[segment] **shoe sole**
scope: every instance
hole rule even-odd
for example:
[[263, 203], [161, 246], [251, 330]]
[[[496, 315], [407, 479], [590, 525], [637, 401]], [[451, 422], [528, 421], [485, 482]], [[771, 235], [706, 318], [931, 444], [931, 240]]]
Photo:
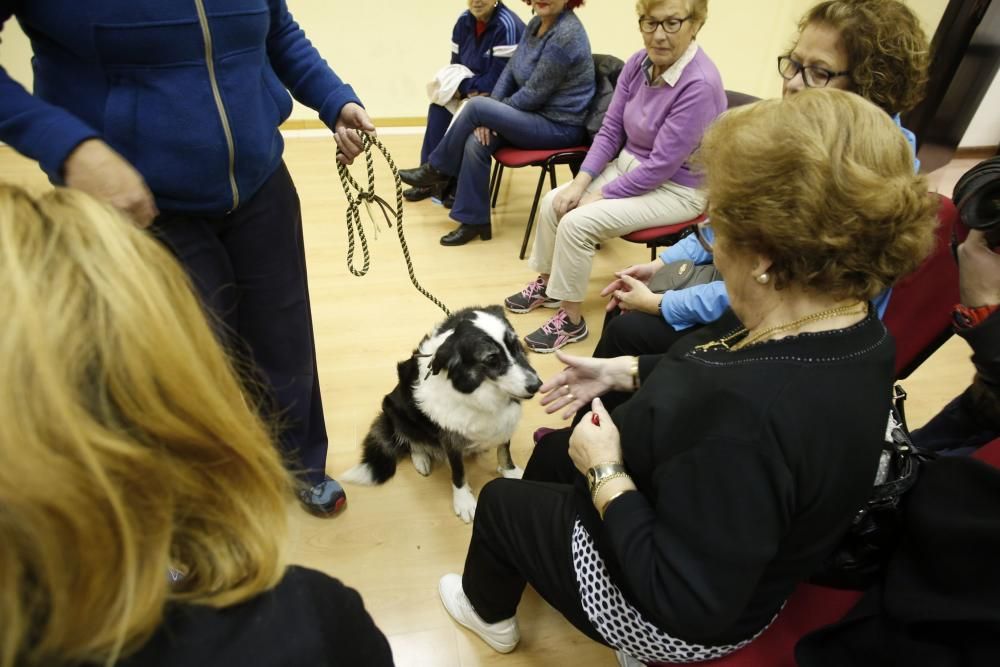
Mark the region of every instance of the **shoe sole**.
[[561, 301], [546, 301], [539, 304], [525, 308], [516, 308], [509, 305], [505, 302], [504, 306], [509, 312], [517, 314], [523, 314], [531, 312], [541, 307], [552, 309], [560, 308], [561, 304]]
[[544, 354], [553, 353], [562, 348], [572, 343], [578, 342], [585, 339], [589, 334], [589, 330], [578, 336], [568, 338], [561, 346], [542, 349], [532, 347], [525, 338], [525, 346], [533, 352]]

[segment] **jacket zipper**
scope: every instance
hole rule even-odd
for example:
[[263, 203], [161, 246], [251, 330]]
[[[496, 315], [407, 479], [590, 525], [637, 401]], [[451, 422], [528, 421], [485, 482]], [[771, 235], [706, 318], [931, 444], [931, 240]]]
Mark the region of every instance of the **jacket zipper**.
[[239, 192], [235, 176], [235, 145], [228, 118], [222, 99], [217, 80], [214, 65], [212, 38], [205, 9], [203, 0], [195, 0], [199, 21], [203, 36], [205, 47], [206, 62], [212, 90], [217, 109], [222, 125], [228, 149], [228, 175], [232, 192], [233, 204], [231, 210], [235, 210], [239, 205], [240, 201]]

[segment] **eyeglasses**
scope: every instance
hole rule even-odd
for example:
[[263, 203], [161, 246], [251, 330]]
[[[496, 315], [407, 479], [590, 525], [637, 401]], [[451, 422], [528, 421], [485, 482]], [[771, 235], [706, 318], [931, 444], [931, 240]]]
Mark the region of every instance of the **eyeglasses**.
[[638, 20], [640, 31], [646, 33], [655, 33], [658, 27], [662, 26], [665, 33], [670, 34], [677, 33], [685, 22], [693, 18], [689, 15], [688, 17], [680, 18], [673, 17], [662, 20], [658, 20], [648, 17], [642, 17]]
[[778, 72], [786, 80], [793, 80], [801, 71], [803, 75], [803, 81], [806, 87], [815, 88], [822, 88], [827, 86], [833, 78], [850, 75], [849, 71], [834, 72], [817, 66], [806, 66], [794, 60], [789, 56], [780, 56], [778, 60]]
[[693, 228], [694, 235], [705, 251], [711, 254], [713, 252], [714, 234], [711, 227], [710, 221], [706, 220], [696, 224]]

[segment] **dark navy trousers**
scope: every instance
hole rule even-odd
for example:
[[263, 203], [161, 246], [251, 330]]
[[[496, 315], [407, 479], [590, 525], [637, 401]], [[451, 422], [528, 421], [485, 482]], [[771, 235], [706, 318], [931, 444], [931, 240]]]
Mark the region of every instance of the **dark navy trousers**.
[[302, 230], [300, 201], [286, 166], [282, 163], [265, 184], [236, 210], [222, 216], [163, 211], [150, 229], [183, 264], [222, 340], [241, 368], [247, 360], [268, 393], [264, 399], [274, 405], [264, 419], [277, 419], [282, 451], [290, 469], [301, 474], [303, 481], [313, 485], [323, 480], [328, 443], [317, 371]]

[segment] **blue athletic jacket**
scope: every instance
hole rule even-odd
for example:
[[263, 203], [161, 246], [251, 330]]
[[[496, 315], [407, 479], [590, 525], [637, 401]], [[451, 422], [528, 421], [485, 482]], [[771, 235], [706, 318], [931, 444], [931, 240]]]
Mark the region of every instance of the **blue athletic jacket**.
[[0, 0], [0, 23], [13, 13], [30, 39], [34, 54], [34, 95], [29, 94], [0, 68], [0, 140], [39, 162], [52, 181], [60, 183], [63, 161], [80, 142], [99, 136], [132, 163], [145, 178], [162, 210], [225, 212], [248, 200], [279, 165], [284, 144], [277, 128], [293, 109], [289, 89], [300, 102], [317, 110], [324, 123], [332, 128], [344, 104], [360, 100], [324, 61], [289, 13], [283, 0]]
[[502, 2], [498, 2], [482, 36], [477, 40], [475, 31], [476, 19], [468, 10], [461, 13], [453, 29], [451, 48], [451, 64], [463, 64], [475, 73], [474, 77], [463, 80], [459, 86], [459, 92], [464, 98], [471, 91], [490, 93], [501, 73], [516, 49], [526, 26], [519, 16], [505, 6]]

